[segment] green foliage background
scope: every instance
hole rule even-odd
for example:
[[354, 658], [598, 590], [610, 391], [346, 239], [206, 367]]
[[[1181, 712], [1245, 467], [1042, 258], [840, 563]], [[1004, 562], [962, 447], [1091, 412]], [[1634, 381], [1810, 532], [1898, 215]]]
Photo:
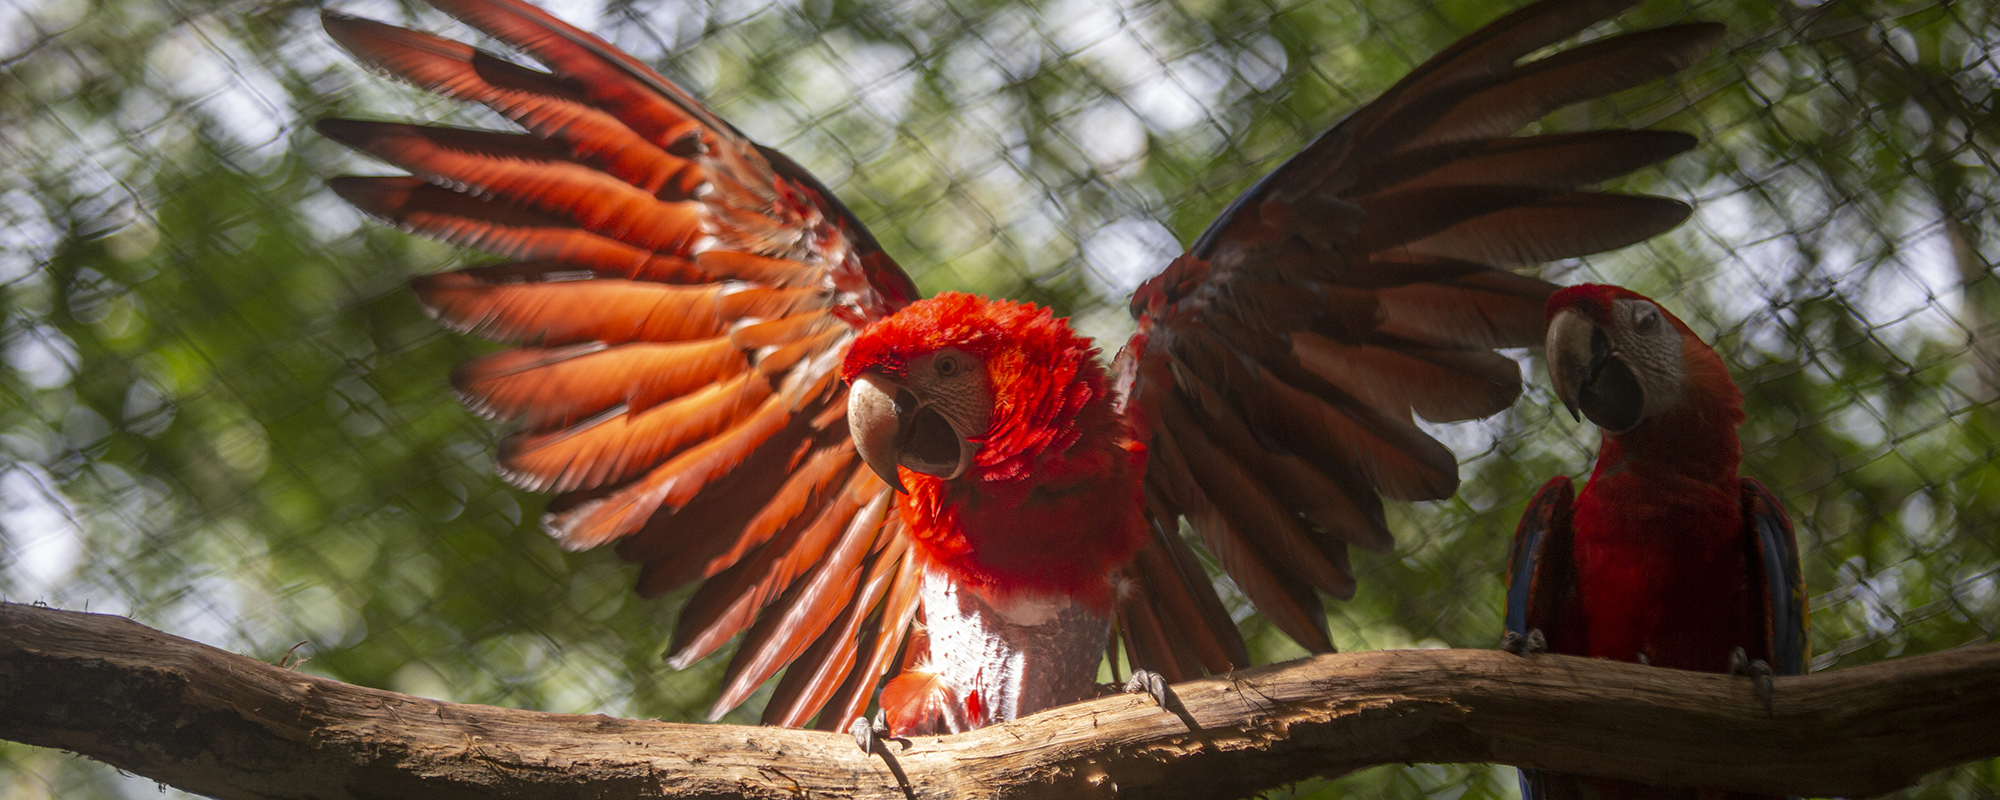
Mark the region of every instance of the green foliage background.
[[[382, 170], [313, 135], [310, 120], [330, 115], [498, 122], [360, 71], [318, 30], [317, 4], [283, 0], [10, 0], [0, 19], [0, 595], [129, 615], [149, 625], [275, 661], [292, 651], [308, 673], [456, 701], [670, 719], [701, 718], [723, 657], [674, 673], [658, 660], [676, 604], [633, 597], [633, 572], [605, 552], [565, 553], [536, 529], [541, 499], [506, 488], [488, 465], [495, 432], [452, 401], [444, 376], [483, 345], [437, 331], [400, 285], [469, 256], [366, 221], [323, 188], [328, 175]], [[1787, 496], [1801, 536], [1821, 670], [1994, 639], [2000, 627], [2000, 284], [1995, 203], [2000, 22], [1992, 3], [1725, 0], [1654, 0], [1617, 21], [1626, 27], [1705, 18], [1731, 24], [1729, 43], [1682, 80], [1556, 114], [1545, 126], [1664, 125], [1701, 134], [1700, 150], [1629, 180], [1627, 188], [1689, 199], [1700, 210], [1677, 232], [1603, 258], [1547, 266], [1548, 278], [1623, 282], [1664, 301], [1724, 352], [1749, 396], [1745, 468]], [[1231, 197], [1341, 114], [1504, 7], [1474, 0], [788, 0], [770, 5], [702, 0], [576, 0], [554, 10], [657, 64], [757, 138], [789, 153], [834, 187], [928, 291], [959, 287], [1051, 304], [1109, 343], [1130, 331], [1121, 297], [1194, 236]], [[1519, 353], [1532, 388], [1511, 412], [1439, 431], [1463, 458], [1464, 490], [1451, 501], [1395, 509], [1396, 553], [1357, 555], [1360, 596], [1329, 611], [1340, 647], [1492, 647], [1498, 635], [1506, 543], [1524, 500], [1548, 476], [1586, 472], [1596, 435], [1552, 410], [1536, 353]], [[61, 753], [0, 743], [0, 793], [10, 797], [156, 797], [155, 785]], [[1302, 785], [1279, 796], [1501, 797], [1514, 794], [1511, 768], [1415, 765]], [[1937, 774], [1904, 797], [1980, 797], [2000, 793], [2000, 761]], [[338, 10], [470, 36], [443, 15], [388, 0], [353, 0]], [[1273, 661], [1299, 652], [1252, 618], [1253, 647]]]

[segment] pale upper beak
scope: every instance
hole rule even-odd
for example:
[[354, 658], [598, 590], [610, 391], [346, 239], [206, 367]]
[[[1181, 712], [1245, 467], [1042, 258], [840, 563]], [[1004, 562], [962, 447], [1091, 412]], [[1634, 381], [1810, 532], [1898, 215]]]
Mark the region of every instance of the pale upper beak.
[[1545, 358], [1555, 394], [1575, 420], [1582, 421], [1577, 399], [1582, 386], [1588, 382], [1591, 358], [1591, 338], [1597, 327], [1584, 314], [1564, 308], [1549, 322], [1545, 339]]
[[959, 478], [971, 465], [980, 445], [969, 440], [953, 421], [939, 411], [928, 406], [918, 394], [881, 375], [866, 372], [853, 380], [848, 397], [848, 423], [858, 454], [875, 474], [898, 491], [908, 493], [899, 475], [898, 466], [946, 480]]
[[850, 433], [861, 458], [880, 478], [898, 491], [907, 493], [896, 468], [897, 442], [907, 410], [898, 407], [891, 386], [886, 392], [879, 380], [869, 375], [860, 375], [853, 380], [848, 397], [848, 417]]
[[1609, 335], [1580, 311], [1564, 308], [1550, 321], [1545, 341], [1545, 356], [1555, 394], [1572, 416], [1580, 419], [1587, 418], [1607, 433], [1620, 433], [1629, 430], [1638, 424], [1645, 407], [1645, 392], [1630, 367], [1612, 344]]

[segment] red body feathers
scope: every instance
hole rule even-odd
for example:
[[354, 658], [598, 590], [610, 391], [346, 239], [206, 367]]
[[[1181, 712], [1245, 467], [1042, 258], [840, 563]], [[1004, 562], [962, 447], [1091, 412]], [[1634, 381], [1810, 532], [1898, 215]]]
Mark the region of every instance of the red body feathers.
[[[1678, 318], [1662, 314], [1681, 339], [1682, 396], [1676, 406], [1624, 433], [1605, 433], [1592, 477], [1577, 497], [1573, 520], [1578, 589], [1587, 631], [1584, 643], [1550, 642], [1555, 651], [1632, 662], [1643, 656], [1654, 665], [1706, 671], [1726, 671], [1731, 648], [1743, 645], [1751, 658], [1770, 659], [1765, 643], [1762, 600], [1752, 590], [1751, 547], [1746, 539], [1737, 471], [1741, 455], [1736, 430], [1743, 420], [1742, 397], [1720, 357]], [[1644, 298], [1619, 287], [1588, 285], [1563, 289], [1550, 297], [1550, 309], [1578, 308], [1602, 325], [1613, 324], [1610, 302], [1616, 298]]]
[[[1741, 452], [1736, 430], [1743, 420], [1742, 397], [1720, 357], [1681, 321], [1643, 296], [1618, 287], [1587, 285], [1558, 290], [1549, 299], [1546, 353], [1557, 396], [1602, 429], [1602, 445], [1590, 480], [1571, 504], [1569, 479], [1558, 477], [1545, 486], [1524, 515], [1510, 566], [1508, 627], [1516, 635], [1541, 630], [1552, 652], [1702, 671], [1731, 671], [1734, 651], [1772, 666], [1779, 675], [1804, 671], [1804, 603], [1793, 536], [1782, 509], [1763, 486], [1738, 475]], [[1523, 795], [1531, 800], [1684, 797], [1688, 790], [1523, 770]], [[1724, 794], [1703, 789], [1702, 798]]]

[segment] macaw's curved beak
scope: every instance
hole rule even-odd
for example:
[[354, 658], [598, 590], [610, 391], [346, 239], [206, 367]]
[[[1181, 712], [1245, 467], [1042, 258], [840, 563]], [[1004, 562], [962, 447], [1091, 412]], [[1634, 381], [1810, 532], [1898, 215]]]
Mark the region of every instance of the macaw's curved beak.
[[959, 434], [943, 414], [927, 405], [917, 394], [882, 376], [870, 373], [857, 376], [849, 389], [848, 422], [857, 452], [873, 472], [898, 491], [908, 493], [896, 469], [899, 465], [917, 472], [948, 480], [961, 476], [970, 466], [980, 446]]
[[1589, 419], [1601, 429], [1614, 434], [1629, 430], [1639, 422], [1645, 403], [1643, 388], [1604, 330], [1583, 313], [1572, 309], [1563, 309], [1550, 321], [1545, 341], [1545, 355], [1555, 393], [1573, 417]]

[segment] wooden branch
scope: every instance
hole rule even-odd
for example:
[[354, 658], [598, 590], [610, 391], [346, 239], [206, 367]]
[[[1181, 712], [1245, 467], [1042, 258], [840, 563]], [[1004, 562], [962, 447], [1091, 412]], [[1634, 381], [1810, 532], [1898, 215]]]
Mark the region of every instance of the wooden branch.
[[1181, 707], [1169, 714], [1138, 695], [1115, 696], [1055, 709], [1006, 725], [890, 746], [901, 781], [880, 756], [865, 756], [848, 736], [786, 729], [664, 723], [445, 703], [321, 679], [161, 633], [122, 618], [0, 603], [0, 738], [69, 750], [183, 789], [222, 798], [751, 797], [1237, 797], [1309, 777], [1404, 762], [1497, 762], [1663, 783], [1693, 784], [1780, 794], [1863, 796], [1900, 788], [1931, 770], [2000, 753], [2000, 645], [1982, 645], [1803, 677], [1778, 679], [1769, 709], [1755, 698], [1749, 679], [1547, 655], [1526, 658], [1477, 650], [1384, 651], [1324, 656], [1175, 686]]

